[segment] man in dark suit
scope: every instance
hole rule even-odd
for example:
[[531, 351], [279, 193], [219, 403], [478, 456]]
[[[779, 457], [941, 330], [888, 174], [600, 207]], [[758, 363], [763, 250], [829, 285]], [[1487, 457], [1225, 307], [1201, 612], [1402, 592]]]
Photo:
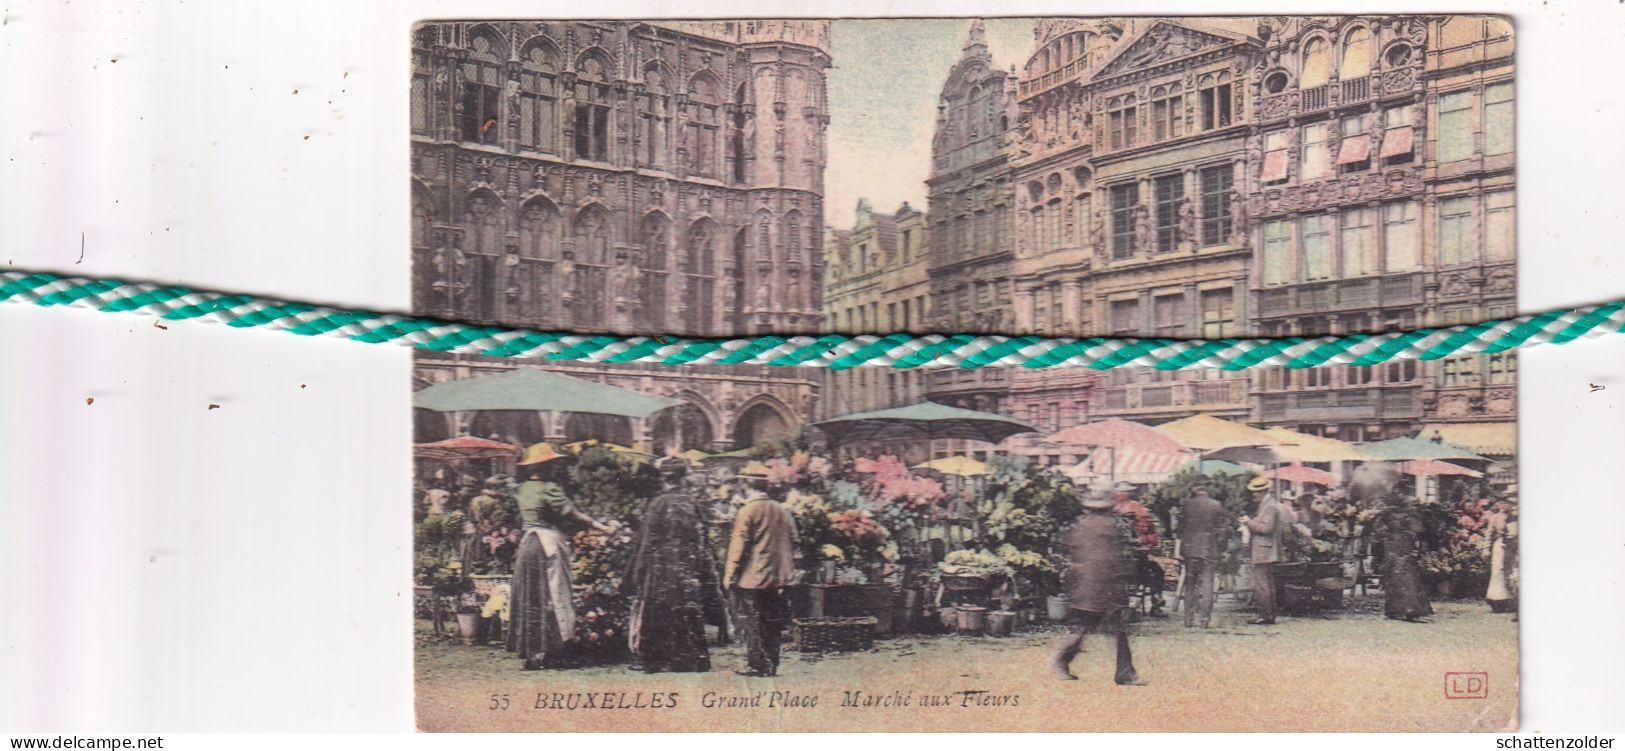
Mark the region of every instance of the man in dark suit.
[[1191, 494], [1182, 504], [1180, 510], [1178, 536], [1184, 569], [1184, 582], [1183, 601], [1185, 626], [1190, 627], [1199, 620], [1203, 628], [1211, 627], [1215, 569], [1223, 552], [1224, 512], [1222, 504], [1210, 496], [1206, 483], [1200, 481], [1191, 488]]
[[1106, 495], [1109, 488], [1096, 488], [1082, 503], [1085, 512], [1063, 533], [1061, 541], [1070, 562], [1066, 574], [1070, 611], [1069, 625], [1071, 633], [1051, 664], [1062, 680], [1078, 680], [1070, 670], [1070, 663], [1082, 649], [1083, 638], [1093, 630], [1114, 635], [1116, 642], [1116, 661], [1115, 682], [1120, 685], [1145, 685], [1134, 668], [1127, 632], [1130, 611], [1127, 581], [1134, 571], [1133, 532], [1129, 520], [1114, 513], [1112, 500]]

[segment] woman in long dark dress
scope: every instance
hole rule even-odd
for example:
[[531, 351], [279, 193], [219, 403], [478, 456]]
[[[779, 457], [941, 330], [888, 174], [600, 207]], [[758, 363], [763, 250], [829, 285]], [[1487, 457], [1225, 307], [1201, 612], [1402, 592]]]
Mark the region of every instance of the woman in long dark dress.
[[524, 532], [515, 557], [510, 606], [511, 623], [507, 636], [507, 650], [519, 653], [525, 670], [534, 670], [557, 665], [560, 648], [574, 639], [575, 617], [570, 580], [571, 551], [565, 530], [567, 526], [585, 524], [607, 532], [612, 528], [577, 510], [558, 481], [566, 465], [564, 459], [552, 459], [545, 463], [521, 464], [520, 470], [527, 478], [516, 491], [516, 500]]
[[656, 463], [666, 491], [651, 501], [644, 511], [626, 584], [632, 599], [629, 639], [636, 666], [646, 672], [707, 672], [711, 668], [704, 629], [706, 613], [719, 607], [720, 595], [714, 563], [708, 551], [698, 502], [686, 487], [687, 463], [678, 457], [667, 457]]
[[1384, 614], [1391, 619], [1401, 619], [1413, 622], [1426, 622], [1425, 617], [1433, 613], [1422, 576], [1421, 558], [1424, 527], [1423, 521], [1412, 500], [1404, 495], [1397, 493], [1389, 497], [1389, 509], [1383, 515], [1381, 538], [1384, 544], [1382, 582], [1385, 598]]

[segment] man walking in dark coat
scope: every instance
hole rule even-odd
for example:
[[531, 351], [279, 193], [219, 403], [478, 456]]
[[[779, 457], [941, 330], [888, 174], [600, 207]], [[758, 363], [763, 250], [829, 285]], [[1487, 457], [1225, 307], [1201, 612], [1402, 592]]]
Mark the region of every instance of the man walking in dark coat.
[[1084, 512], [1061, 538], [1070, 561], [1066, 576], [1070, 605], [1070, 635], [1053, 661], [1054, 670], [1063, 680], [1077, 680], [1070, 670], [1070, 663], [1082, 649], [1083, 640], [1089, 632], [1100, 631], [1115, 635], [1117, 649], [1115, 682], [1120, 685], [1144, 685], [1133, 665], [1127, 631], [1129, 608], [1127, 581], [1134, 571], [1133, 531], [1128, 520], [1114, 513], [1112, 501], [1101, 487], [1082, 502]]
[[666, 489], [645, 508], [626, 584], [632, 596], [629, 633], [630, 646], [637, 666], [646, 672], [705, 672], [711, 668], [704, 626], [706, 612], [720, 607], [720, 594], [712, 555], [708, 548], [698, 503], [686, 486], [689, 467], [684, 459], [672, 456], [654, 463]]
[[1190, 496], [1181, 504], [1179, 519], [1180, 554], [1184, 567], [1184, 582], [1183, 601], [1185, 626], [1190, 627], [1198, 620], [1204, 629], [1211, 626], [1215, 569], [1223, 552], [1222, 534], [1225, 527], [1223, 506], [1217, 500], [1212, 498], [1205, 483], [1199, 482], [1193, 486]]

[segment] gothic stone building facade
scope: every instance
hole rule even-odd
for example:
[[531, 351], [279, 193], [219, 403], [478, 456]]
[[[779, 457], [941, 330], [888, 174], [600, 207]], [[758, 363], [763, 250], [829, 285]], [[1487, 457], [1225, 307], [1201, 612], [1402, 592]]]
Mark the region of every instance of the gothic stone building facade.
[[[1013, 216], [1015, 205], [1008, 144], [1014, 117], [1014, 76], [994, 66], [981, 21], [972, 21], [960, 60], [951, 68], [940, 94], [927, 186], [930, 247], [931, 328], [939, 332], [970, 333], [1006, 333], [1016, 324], [1012, 302]], [[1004, 369], [940, 370], [930, 374], [928, 388], [932, 401], [983, 411], [1007, 412], [1009, 375]]]
[[[584, 331], [727, 335], [816, 329], [821, 311], [824, 146], [827, 123], [825, 73], [830, 64], [827, 21], [743, 21], [701, 22], [549, 22], [427, 23], [414, 30], [411, 99], [414, 304], [419, 313], [483, 322]], [[663, 451], [670, 447], [712, 449], [750, 443], [794, 428], [811, 412], [818, 395], [817, 375], [785, 369], [729, 368], [690, 373], [645, 367], [557, 365], [561, 372], [685, 400], [644, 426], [593, 417], [489, 414], [452, 416], [445, 432], [492, 433], [525, 441], [594, 437]], [[428, 355], [418, 358], [420, 386], [509, 366], [480, 358]]]

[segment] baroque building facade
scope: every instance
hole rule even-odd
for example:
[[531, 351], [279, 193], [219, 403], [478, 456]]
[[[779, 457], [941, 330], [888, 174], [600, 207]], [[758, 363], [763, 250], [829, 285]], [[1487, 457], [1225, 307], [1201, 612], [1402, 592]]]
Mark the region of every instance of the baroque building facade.
[[[1015, 198], [1008, 147], [1015, 115], [1015, 76], [993, 64], [982, 20], [971, 21], [960, 59], [953, 65], [940, 92], [927, 185], [930, 253], [931, 329], [942, 333], [1006, 333], [1015, 325], [1012, 278], [1014, 254], [1013, 217]], [[1003, 368], [932, 371], [927, 388], [933, 401], [971, 409], [1007, 412], [1009, 376]]]
[[[1243, 19], [1041, 19], [1034, 23], [1034, 46], [1024, 65], [1007, 79], [1009, 128], [996, 156], [978, 155], [976, 178], [991, 185], [1007, 174], [1013, 211], [999, 216], [1011, 245], [984, 238], [974, 257], [996, 259], [1011, 281], [1004, 323], [1015, 333], [1193, 338], [1335, 334], [1455, 323], [1513, 315], [1515, 292], [1511, 27], [1502, 19], [1483, 16], [1348, 17]], [[1498, 457], [1512, 454], [1515, 360], [1511, 353], [1367, 368], [1271, 369], [1245, 375], [1127, 370], [1106, 373], [1021, 372], [978, 381], [960, 373], [938, 376], [930, 389], [933, 400], [1014, 414], [1048, 432], [1107, 416], [1153, 423], [1199, 412], [1357, 441], [1416, 434], [1435, 435]], [[933, 227], [948, 227], [962, 173], [944, 167], [944, 122], [952, 123], [968, 70], [996, 72], [973, 24], [965, 56], [949, 73], [930, 182]], [[932, 262], [941, 322], [975, 332], [977, 323], [950, 316], [962, 280], [948, 257]], [[1032, 437], [1017, 440], [1014, 451], [1056, 458], [1069, 454]]]
[[[1259, 332], [1265, 335], [1325, 335], [1455, 324], [1515, 314], [1515, 259], [1512, 28], [1504, 19], [1482, 16], [1371, 18], [1351, 17], [1273, 19], [1259, 31], [1268, 39], [1248, 82], [1260, 107], [1248, 141], [1255, 172], [1248, 197], [1256, 253], [1253, 278]], [[1515, 439], [1515, 355], [1504, 353], [1374, 366], [1261, 371], [1253, 376], [1257, 422], [1357, 442], [1420, 433], [1452, 440], [1490, 454], [1511, 455]]]
[[[821, 321], [825, 133], [828, 121], [825, 76], [830, 65], [828, 21], [737, 21], [677, 22], [605, 21], [426, 23], [414, 29], [411, 90], [413, 291], [416, 312], [478, 322], [581, 331], [719, 336], [814, 330]], [[743, 446], [793, 430], [812, 411], [820, 388], [816, 374], [799, 370], [731, 367], [690, 374], [674, 368], [558, 365], [549, 369], [685, 401], [643, 425], [606, 423], [581, 414], [549, 425], [547, 415], [455, 416], [445, 432], [495, 433], [526, 441], [609, 437], [654, 450]], [[420, 385], [510, 366], [495, 360], [425, 354], [418, 359]], [[499, 420], [503, 426], [473, 426], [473, 419]]]

